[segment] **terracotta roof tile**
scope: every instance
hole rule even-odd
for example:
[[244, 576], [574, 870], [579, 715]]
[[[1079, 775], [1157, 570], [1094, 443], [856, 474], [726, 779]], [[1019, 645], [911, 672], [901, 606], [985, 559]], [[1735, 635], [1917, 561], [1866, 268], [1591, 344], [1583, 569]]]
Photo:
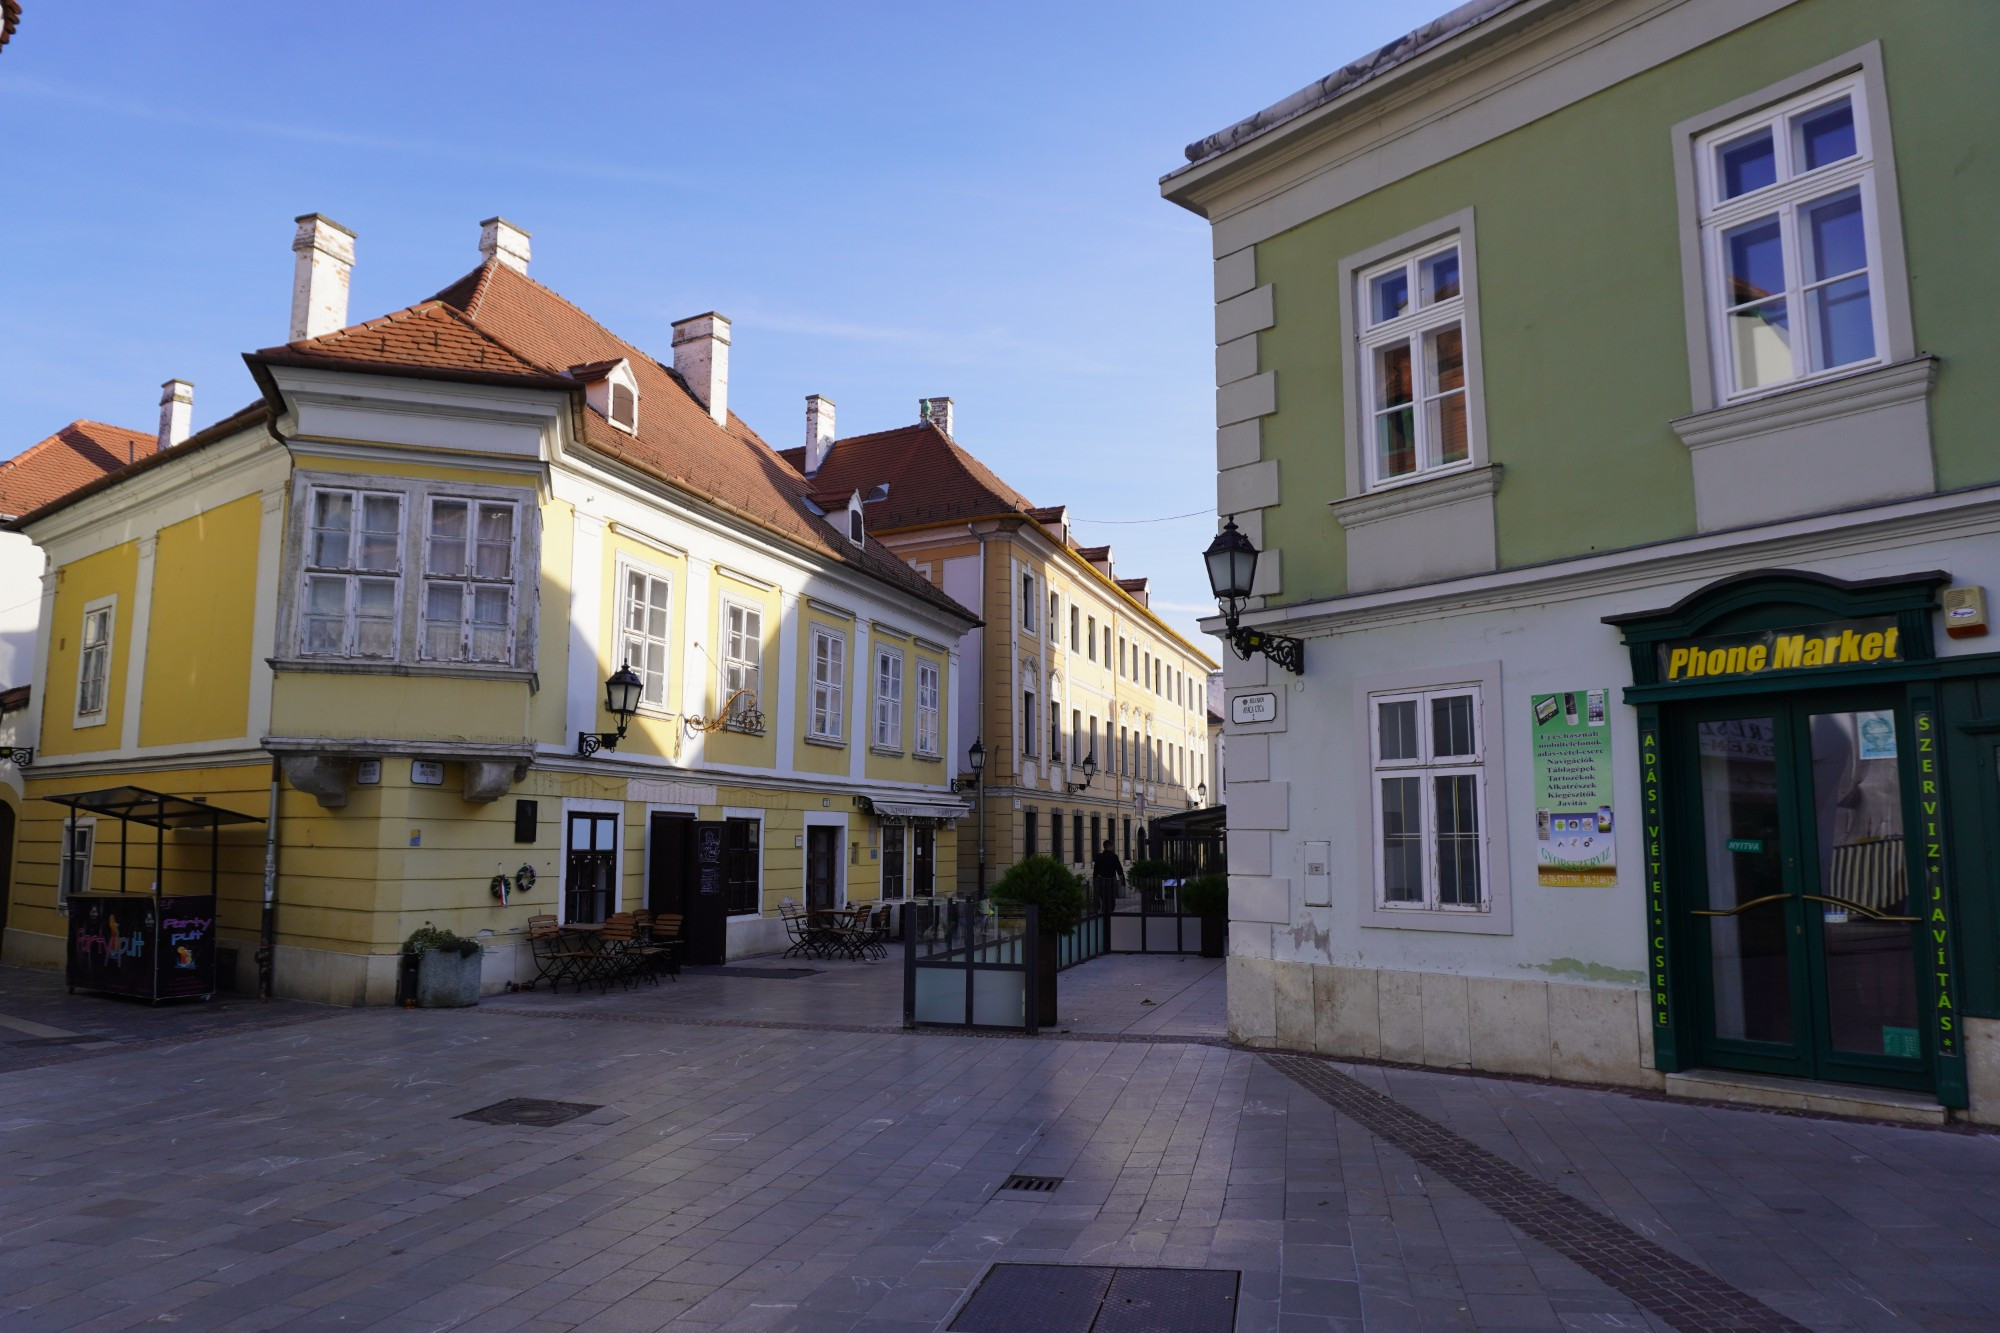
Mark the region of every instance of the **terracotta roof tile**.
[[[861, 491], [866, 495], [886, 480], [889, 494], [869, 506], [868, 525], [879, 531], [1012, 512], [1028, 515], [1035, 507], [976, 458], [927, 422], [836, 441], [819, 471], [809, 481], [815, 491]], [[779, 455], [794, 472], [803, 472], [804, 448], [783, 450]]]
[[0, 464], [0, 517], [19, 517], [154, 452], [157, 438], [153, 433], [80, 419]]
[[733, 413], [726, 427], [718, 426], [673, 370], [619, 337], [551, 289], [506, 266], [490, 260], [428, 300], [392, 315], [315, 339], [257, 353], [257, 361], [371, 367], [387, 372], [579, 383], [570, 371], [627, 360], [639, 385], [638, 432], [614, 429], [594, 410], [584, 411], [584, 438], [589, 447], [754, 522], [795, 544], [848, 564], [943, 609], [977, 619], [876, 542], [855, 548], [806, 507], [808, 485]]

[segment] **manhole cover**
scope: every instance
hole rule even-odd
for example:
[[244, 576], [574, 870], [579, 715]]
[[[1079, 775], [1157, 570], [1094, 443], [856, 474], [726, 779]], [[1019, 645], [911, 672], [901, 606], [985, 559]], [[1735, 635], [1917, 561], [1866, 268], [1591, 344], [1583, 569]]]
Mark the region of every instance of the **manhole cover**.
[[492, 1124], [548, 1127], [558, 1125], [599, 1109], [600, 1105], [514, 1097], [456, 1117]]
[[1110, 1267], [1005, 1263], [993, 1265], [951, 1325], [952, 1333], [1229, 1333], [1234, 1327], [1240, 1274], [1234, 1270]]
[[1039, 1193], [1053, 1192], [1062, 1182], [1065, 1177], [1015, 1174], [1009, 1177], [1000, 1188], [1005, 1191], [1034, 1192]]

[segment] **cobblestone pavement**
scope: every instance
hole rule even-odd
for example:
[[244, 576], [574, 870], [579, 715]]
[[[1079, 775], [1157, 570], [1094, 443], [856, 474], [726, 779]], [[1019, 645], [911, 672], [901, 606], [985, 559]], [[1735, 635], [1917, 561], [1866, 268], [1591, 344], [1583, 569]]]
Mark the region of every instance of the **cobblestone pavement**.
[[[1218, 1045], [1220, 971], [1197, 960], [1114, 958], [1064, 974], [1066, 1037], [1021, 1040], [893, 1031], [898, 972], [840, 963], [799, 979], [704, 975], [622, 996], [513, 994], [465, 1011], [340, 1011], [317, 1021], [235, 1021], [184, 1041], [150, 1036], [73, 1053], [66, 1063], [0, 1073], [0, 1328], [111, 1329], [170, 1323], [205, 1329], [940, 1329], [993, 1261], [1240, 1269], [1239, 1329], [1993, 1328], [2000, 1325], [2000, 1138], [1675, 1103], [1597, 1090], [1252, 1054]], [[490, 1125], [459, 1117], [513, 1096], [587, 1103], [599, 1109], [548, 1129]], [[0, 1015], [33, 1024], [74, 1003], [52, 980], [0, 968]], [[1000, 1191], [1014, 1172], [1065, 1177], [1045, 1196]]]

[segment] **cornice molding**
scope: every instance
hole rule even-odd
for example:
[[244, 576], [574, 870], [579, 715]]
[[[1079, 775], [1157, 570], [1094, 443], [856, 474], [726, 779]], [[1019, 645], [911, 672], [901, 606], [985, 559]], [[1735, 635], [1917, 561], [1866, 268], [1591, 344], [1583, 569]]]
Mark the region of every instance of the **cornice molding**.
[[1499, 463], [1485, 465], [1328, 502], [1341, 526], [1349, 529], [1468, 500], [1493, 497], [1499, 489], [1503, 468]]
[[1858, 413], [1892, 407], [1925, 399], [1935, 381], [1939, 359], [1927, 354], [1900, 362], [1673, 419], [1670, 424], [1688, 449], [1698, 450], [1776, 431], [1808, 426]]

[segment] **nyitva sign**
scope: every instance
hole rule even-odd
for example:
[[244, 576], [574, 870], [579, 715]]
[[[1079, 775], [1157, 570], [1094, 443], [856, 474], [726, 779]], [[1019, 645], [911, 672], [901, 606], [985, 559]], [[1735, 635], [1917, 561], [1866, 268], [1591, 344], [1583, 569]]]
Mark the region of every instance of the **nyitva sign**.
[[1896, 663], [1903, 660], [1900, 631], [1892, 615], [1859, 620], [1776, 629], [1750, 635], [1661, 643], [1657, 649], [1663, 679], [1670, 681], [1726, 676], [1748, 676], [1849, 666]]

